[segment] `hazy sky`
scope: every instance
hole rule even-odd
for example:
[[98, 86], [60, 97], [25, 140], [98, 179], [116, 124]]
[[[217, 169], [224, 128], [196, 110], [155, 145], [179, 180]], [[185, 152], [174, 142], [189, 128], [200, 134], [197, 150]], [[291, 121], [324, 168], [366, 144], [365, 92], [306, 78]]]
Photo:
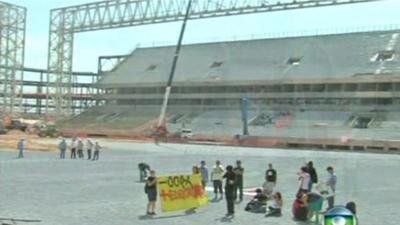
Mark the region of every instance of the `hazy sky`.
[[[351, 30], [363, 27], [374, 29], [391, 25], [400, 27], [400, 0], [384, 0], [376, 2], [339, 6], [255, 14], [189, 21], [184, 39], [188, 43], [232, 39], [234, 38], [247, 39], [254, 35], [260, 36], [270, 33], [291, 33], [305, 30], [314, 33], [318, 30]], [[154, 43], [156, 45], [175, 44], [178, 38], [181, 22], [141, 26], [75, 34], [74, 57], [74, 71], [97, 71], [97, 57], [103, 55], [127, 54], [133, 50], [138, 43], [148, 45]], [[39, 68], [47, 68], [49, 16], [50, 9], [72, 5], [94, 2], [90, 0], [8, 0], [7, 2], [26, 7], [28, 11], [27, 16], [27, 25], [25, 59], [25, 66]]]

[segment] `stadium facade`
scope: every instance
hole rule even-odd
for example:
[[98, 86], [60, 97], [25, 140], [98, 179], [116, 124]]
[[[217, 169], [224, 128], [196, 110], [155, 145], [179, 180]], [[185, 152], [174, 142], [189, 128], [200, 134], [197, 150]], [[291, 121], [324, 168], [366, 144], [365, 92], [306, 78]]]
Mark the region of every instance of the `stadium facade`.
[[[352, 136], [356, 128], [369, 128], [369, 133], [361, 133], [359, 138], [370, 138], [380, 134], [382, 138], [389, 134], [394, 139], [392, 130], [400, 127], [398, 112], [400, 108], [400, 64], [398, 52], [400, 52], [400, 30], [381, 31], [311, 36], [196, 44], [184, 45], [181, 51], [168, 108], [170, 128], [177, 130], [184, 126], [189, 127], [197, 134], [231, 136], [242, 133], [241, 115], [243, 98], [248, 98], [250, 103], [248, 109], [249, 116], [250, 134], [260, 136], [269, 136], [339, 138], [345, 135]], [[115, 129], [142, 125], [157, 118], [160, 108], [174, 53], [175, 46], [139, 48], [112, 70], [103, 74], [97, 86], [106, 91], [97, 98], [106, 101], [103, 106], [91, 109], [81, 115], [76, 121], [88, 120], [96, 118], [94, 122], [104, 121], [103, 125]], [[292, 128], [276, 130], [281, 127]]]
[[[244, 96], [253, 100], [254, 104], [263, 104], [271, 106], [282, 105], [304, 105], [318, 109], [323, 106], [337, 110], [337, 106], [371, 109], [378, 108], [397, 109], [400, 104], [400, 63], [398, 59], [400, 31], [391, 31], [317, 36], [214, 43], [187, 45], [182, 48], [170, 101], [170, 105], [191, 105], [208, 107], [231, 106], [236, 107]], [[102, 96], [109, 104], [124, 105], [161, 105], [165, 85], [169, 74], [174, 50], [174, 46], [137, 49], [113, 71], [105, 74], [99, 86], [106, 89], [108, 94]]]

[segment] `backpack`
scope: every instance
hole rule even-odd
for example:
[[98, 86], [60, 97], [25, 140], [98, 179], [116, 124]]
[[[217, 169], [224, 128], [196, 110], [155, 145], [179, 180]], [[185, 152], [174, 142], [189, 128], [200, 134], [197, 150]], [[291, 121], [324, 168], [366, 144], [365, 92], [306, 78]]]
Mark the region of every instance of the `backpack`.
[[356, 206], [355, 202], [348, 202], [345, 207], [349, 210], [355, 215], [356, 215]]

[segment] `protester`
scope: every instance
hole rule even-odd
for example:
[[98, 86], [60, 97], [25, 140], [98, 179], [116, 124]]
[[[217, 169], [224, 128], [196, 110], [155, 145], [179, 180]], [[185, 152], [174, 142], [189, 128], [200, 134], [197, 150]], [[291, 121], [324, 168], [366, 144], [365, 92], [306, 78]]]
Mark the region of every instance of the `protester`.
[[195, 175], [201, 175], [200, 168], [196, 165], [192, 167], [192, 174]]
[[17, 145], [19, 151], [18, 158], [24, 158], [25, 143], [25, 139], [23, 138], [21, 138], [18, 143], [18, 147]]
[[157, 178], [154, 170], [152, 170], [150, 171], [150, 175], [147, 179], [147, 181], [145, 187], [145, 191], [148, 197], [147, 214], [148, 215], [156, 215], [155, 211], [157, 196]]
[[307, 221], [308, 217], [308, 211], [307, 207], [304, 203], [302, 199], [302, 196], [296, 196], [296, 198], [294, 202], [293, 201], [293, 206], [292, 211], [294, 219], [298, 221], [303, 221], [303, 222]]
[[243, 199], [243, 180], [244, 168], [243, 168], [240, 160], [237, 160], [236, 162], [236, 166], [233, 170], [236, 175], [236, 187], [234, 193], [234, 199], [237, 200], [237, 193], [239, 190], [239, 200], [242, 201]]
[[265, 180], [266, 180], [263, 186], [263, 193], [268, 197], [272, 196], [273, 191], [276, 185], [277, 179], [277, 173], [272, 164], [270, 162], [268, 165], [268, 170], [266, 170], [265, 175]]
[[282, 211], [283, 201], [282, 196], [280, 192], [276, 192], [273, 196], [273, 201], [272, 205], [268, 207], [269, 210], [265, 216], [268, 217], [272, 216], [279, 217], [282, 215]]
[[147, 164], [143, 162], [142, 162], [138, 164], [139, 173], [140, 181], [142, 182], [146, 181], [147, 175], [147, 174], [150, 170], [150, 166]]
[[[200, 167], [199, 167], [196, 165], [192, 167], [192, 175], [202, 176], [201, 174]], [[188, 209], [184, 212], [187, 214], [195, 213], [197, 208], [198, 207], [193, 207]]]
[[316, 170], [313, 165], [313, 161], [309, 161], [307, 165], [307, 170], [310, 176], [311, 180], [310, 179], [308, 190], [311, 191], [312, 191], [312, 189], [313, 185], [318, 183], [318, 178]]
[[330, 190], [328, 190], [330, 193], [329, 197], [327, 199], [328, 203], [328, 207], [327, 210], [332, 209], [334, 205], [335, 195], [337, 179], [336, 173], [335, 175], [333, 167], [329, 166], [328, 168], [327, 166], [327, 171], [329, 175], [327, 180], [326, 183], [326, 184]]
[[95, 149], [93, 157], [93, 161], [95, 160], [99, 160], [99, 156], [101, 148], [101, 147], [98, 142], [96, 142], [94, 148]]
[[297, 194], [298, 196], [302, 196], [304, 194], [309, 192], [309, 191], [310, 175], [306, 172], [308, 171], [306, 167], [301, 167], [301, 172], [299, 174], [299, 179], [298, 177], [299, 182], [299, 186]]
[[218, 191], [220, 195], [220, 199], [224, 198], [223, 197], [223, 195], [222, 182], [224, 173], [224, 169], [219, 160], [217, 160], [215, 165], [211, 173], [211, 180], [213, 181], [214, 193], [215, 194], [214, 199], [217, 199], [218, 197]]
[[203, 159], [201, 162], [200, 170], [202, 177], [202, 186], [205, 191], [205, 189], [209, 179], [208, 170], [207, 165], [206, 167], [206, 163]]
[[88, 158], [86, 159], [91, 160], [92, 155], [92, 151], [93, 145], [92, 141], [88, 139], [86, 143], [86, 145], [88, 157]]
[[234, 194], [236, 190], [236, 182], [237, 180], [236, 175], [233, 171], [233, 167], [230, 165], [229, 164], [226, 168], [227, 172], [222, 177], [226, 179], [225, 186], [225, 195], [227, 203], [227, 212], [226, 216], [233, 216], [234, 214], [234, 208], [235, 194]]
[[67, 150], [67, 143], [65, 139], [61, 139], [63, 140], [59, 143], [60, 157], [60, 159], [65, 159], [65, 155]]
[[303, 194], [303, 201], [306, 206], [307, 206], [308, 212], [308, 220], [311, 220], [315, 215], [316, 219], [315, 221], [318, 222], [319, 220], [319, 213], [321, 212], [323, 203], [323, 198], [319, 193], [313, 192], [310, 192]]
[[70, 158], [76, 159], [76, 138], [73, 138], [71, 142], [70, 148], [71, 150], [71, 154]]
[[84, 145], [82, 140], [80, 139], [79, 139], [77, 144], [77, 148], [78, 158], [82, 159], [84, 158], [83, 151]]
[[245, 210], [250, 212], [257, 213], [265, 213], [266, 211], [267, 200], [267, 196], [261, 191], [263, 190], [259, 188], [257, 189], [256, 190], [256, 194], [250, 202], [246, 205]]

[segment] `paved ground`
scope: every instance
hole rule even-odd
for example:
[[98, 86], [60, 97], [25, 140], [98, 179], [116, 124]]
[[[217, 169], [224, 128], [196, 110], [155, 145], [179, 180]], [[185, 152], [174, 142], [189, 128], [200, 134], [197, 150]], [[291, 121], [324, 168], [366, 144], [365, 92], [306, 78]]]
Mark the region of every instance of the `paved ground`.
[[[399, 176], [400, 166], [400, 155], [384, 155], [361, 153], [322, 152], [291, 150], [241, 148], [225, 147], [163, 144], [159, 147], [152, 144], [139, 144], [119, 142], [102, 143], [110, 149], [103, 151], [100, 161], [94, 162], [83, 160], [58, 160], [56, 153], [27, 153], [25, 159], [17, 160], [14, 152], [0, 151], [0, 217], [7, 217], [41, 219], [41, 224], [50, 225], [100, 225], [161, 224], [165, 225], [220, 224], [227, 222], [234, 224], [249, 224], [254, 222], [275, 225], [299, 224], [291, 219], [291, 205], [296, 188], [297, 178], [296, 172], [303, 163], [313, 159], [322, 180], [326, 175], [324, 168], [329, 165], [336, 167], [339, 180], [337, 202], [344, 203], [351, 200], [357, 202], [360, 221], [362, 225], [397, 224], [400, 208], [400, 180]], [[144, 216], [146, 201], [146, 197], [143, 192], [143, 184], [138, 182], [137, 164], [141, 161], [149, 162], [161, 175], [189, 173], [193, 164], [198, 163], [202, 158], [211, 164], [218, 158], [226, 165], [238, 159], [242, 160], [245, 167], [245, 187], [255, 187], [261, 185], [267, 163], [272, 162], [278, 170], [278, 188], [284, 195], [284, 216], [280, 218], [265, 218], [261, 215], [244, 212], [245, 203], [251, 197], [247, 196], [244, 202], [236, 205], [236, 217], [227, 221], [223, 216], [225, 212], [225, 202], [212, 203], [206, 208], [199, 209], [197, 213], [189, 215], [180, 212], [164, 214], [159, 211], [155, 219], [149, 219]]]

